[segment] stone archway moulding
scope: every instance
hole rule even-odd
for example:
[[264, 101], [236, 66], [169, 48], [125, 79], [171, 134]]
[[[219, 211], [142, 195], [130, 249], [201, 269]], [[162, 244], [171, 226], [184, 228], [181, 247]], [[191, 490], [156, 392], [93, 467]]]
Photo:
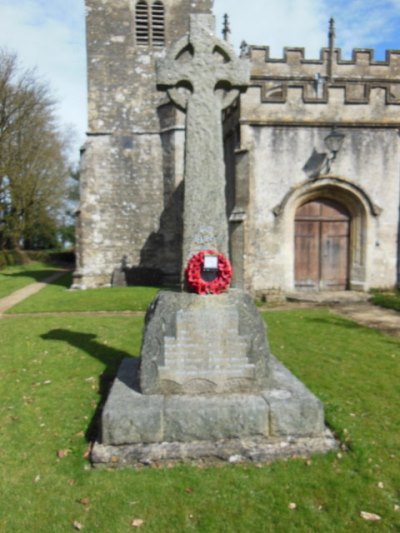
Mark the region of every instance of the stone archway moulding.
[[285, 251], [286, 265], [291, 270], [287, 272], [290, 287], [294, 289], [294, 220], [296, 211], [299, 206], [309, 201], [323, 197], [337, 201], [347, 208], [352, 218], [350, 240], [350, 262], [349, 266], [350, 278], [350, 288], [356, 290], [365, 290], [367, 282], [368, 248], [368, 236], [371, 219], [379, 217], [383, 210], [374, 204], [368, 194], [360, 187], [344, 179], [335, 177], [328, 177], [304, 182], [298, 186], [290, 189], [281, 202], [273, 211], [277, 222], [281, 228]]
[[[300, 204], [304, 202], [325, 194], [329, 196], [332, 193], [333, 198], [347, 200], [353, 199], [357, 199], [371, 215], [377, 217], [382, 213], [383, 209], [373, 203], [368, 194], [359, 186], [342, 178], [334, 177], [329, 177], [311, 181], [308, 180], [295, 187], [292, 187], [286, 194], [282, 200], [273, 210], [274, 215], [280, 218], [290, 205], [294, 211]], [[340, 198], [333, 196], [334, 193], [340, 194]]]

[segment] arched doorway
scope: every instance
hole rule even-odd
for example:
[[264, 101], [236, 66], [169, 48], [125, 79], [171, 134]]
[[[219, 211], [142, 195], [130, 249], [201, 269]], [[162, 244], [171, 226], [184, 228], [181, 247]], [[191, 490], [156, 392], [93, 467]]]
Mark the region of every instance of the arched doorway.
[[295, 217], [295, 285], [298, 289], [321, 290], [345, 290], [349, 288], [350, 244], [350, 234], [351, 216], [348, 210], [341, 204], [329, 198], [318, 198], [307, 202], [298, 207]]

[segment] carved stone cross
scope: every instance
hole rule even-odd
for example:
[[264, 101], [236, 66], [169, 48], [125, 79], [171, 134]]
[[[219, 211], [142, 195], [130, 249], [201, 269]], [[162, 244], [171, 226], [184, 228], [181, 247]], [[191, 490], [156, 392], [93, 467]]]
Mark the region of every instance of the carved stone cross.
[[215, 21], [212, 15], [191, 15], [189, 36], [178, 41], [167, 53], [167, 58], [157, 65], [157, 77], [158, 87], [167, 91], [173, 102], [182, 109], [186, 110], [185, 180], [184, 209], [183, 269], [192, 255], [204, 249], [213, 249], [228, 256], [228, 228], [225, 195], [225, 173], [221, 111], [233, 102], [240, 92], [246, 88], [249, 81], [250, 65], [247, 60], [237, 58], [229, 44], [215, 37]]

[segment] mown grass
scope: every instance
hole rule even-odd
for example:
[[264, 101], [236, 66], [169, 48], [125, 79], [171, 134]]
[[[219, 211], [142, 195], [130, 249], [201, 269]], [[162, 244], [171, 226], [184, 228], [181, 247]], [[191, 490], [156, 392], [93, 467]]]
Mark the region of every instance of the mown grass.
[[68, 273], [55, 284], [51, 284], [35, 295], [15, 306], [7, 312], [12, 313], [69, 312], [102, 311], [145, 311], [160, 288], [150, 287], [107, 288], [87, 290], [83, 291], [79, 290], [70, 290], [72, 279], [72, 274]]
[[41, 281], [51, 275], [59, 269], [44, 263], [38, 262], [32, 262], [24, 265], [12, 266], [8, 266], [0, 270], [0, 298], [7, 296], [13, 292], [35, 282]]
[[[10, 317], [0, 320], [0, 491], [0, 530], [6, 532], [30, 532], [53, 533], [73, 531], [73, 522], [79, 522], [87, 532], [123, 533], [134, 530], [131, 524], [134, 519], [143, 519], [142, 532], [323, 532], [400, 531], [400, 513], [394, 509], [400, 504], [400, 440], [399, 377], [400, 341], [362, 327], [322, 309], [265, 313], [272, 351], [325, 402], [327, 421], [346, 444], [350, 451], [313, 457], [310, 461], [296, 459], [265, 465], [241, 465], [212, 468], [184, 465], [173, 468], [133, 470], [92, 470], [85, 456], [89, 441], [94, 435], [97, 410], [121, 359], [139, 354], [143, 322], [141, 317]], [[383, 518], [377, 523], [365, 522], [360, 516], [361, 510], [376, 513]], [[297, 509], [289, 509], [289, 503], [296, 503]], [[136, 292], [125, 289], [134, 299]], [[113, 299], [113, 290], [106, 293]]]
[[371, 300], [374, 304], [386, 308], [393, 309], [400, 312], [400, 291], [390, 292], [381, 292], [377, 291], [373, 293]]

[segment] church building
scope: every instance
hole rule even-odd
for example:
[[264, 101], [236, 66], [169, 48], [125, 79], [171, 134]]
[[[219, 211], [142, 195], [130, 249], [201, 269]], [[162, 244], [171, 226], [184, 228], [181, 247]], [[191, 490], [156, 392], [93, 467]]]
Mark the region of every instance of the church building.
[[[243, 44], [239, 55], [251, 62], [250, 86], [223, 112], [227, 210], [230, 234], [230, 257], [234, 271], [234, 285], [266, 297], [301, 290], [348, 290], [367, 291], [372, 288], [393, 288], [399, 284], [400, 129], [400, 50], [387, 51], [385, 60], [375, 60], [371, 49], [355, 49], [351, 59], [344, 59], [335, 42], [335, 25], [330, 21], [328, 44], [316, 59], [306, 59], [303, 48], [285, 48], [282, 58], [271, 58], [268, 46]], [[81, 197], [77, 228], [77, 262], [73, 287], [82, 288], [130, 284], [178, 284], [182, 269], [182, 216], [184, 185], [185, 116], [156, 85], [156, 61], [165, 57], [166, 49], [188, 32], [190, 13], [211, 13], [213, 0], [86, 0], [89, 116], [87, 140], [82, 151], [81, 174]]]

